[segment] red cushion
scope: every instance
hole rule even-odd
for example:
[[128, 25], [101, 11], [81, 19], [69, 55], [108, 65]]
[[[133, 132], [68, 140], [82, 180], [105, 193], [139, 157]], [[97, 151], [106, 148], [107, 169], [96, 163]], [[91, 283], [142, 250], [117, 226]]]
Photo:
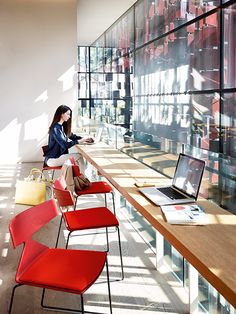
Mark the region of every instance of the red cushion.
[[91, 186], [82, 190], [77, 190], [75, 191], [77, 195], [94, 194], [104, 193], [108, 193], [112, 192], [112, 188], [107, 182], [103, 181], [100, 181], [96, 182], [91, 182]]
[[19, 283], [49, 288], [50, 289], [60, 290], [68, 292], [80, 294], [85, 292], [97, 279], [102, 271], [106, 260], [106, 252], [101, 252], [81, 250], [52, 249], [48, 249], [36, 259], [26, 271], [17, 278]]
[[92, 208], [81, 210], [66, 212], [63, 214], [66, 221], [66, 224], [69, 231], [100, 228], [107, 227], [115, 227], [119, 225], [119, 223], [116, 217], [115, 216], [108, 208], [104, 207], [98, 207], [96, 208]]

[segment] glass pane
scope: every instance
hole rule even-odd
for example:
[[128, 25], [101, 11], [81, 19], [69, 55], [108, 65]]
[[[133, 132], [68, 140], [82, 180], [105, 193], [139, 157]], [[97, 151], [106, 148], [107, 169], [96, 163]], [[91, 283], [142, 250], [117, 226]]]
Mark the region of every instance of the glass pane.
[[199, 273], [199, 292], [198, 290], [199, 296], [199, 304], [200, 308], [208, 313], [221, 314], [229, 314], [233, 313], [233, 307], [230, 307], [230, 304], [205, 280]]
[[96, 71], [99, 72], [103, 72], [104, 62], [104, 48], [96, 47], [90, 47], [90, 71], [92, 72]]
[[235, 87], [236, 85], [236, 69], [235, 65], [236, 47], [236, 21], [235, 16], [236, 4], [230, 6], [226, 9], [223, 10], [224, 18], [224, 72], [225, 70], [224, 77], [224, 87], [226, 88]]
[[219, 152], [219, 145], [220, 125], [219, 127], [220, 119], [220, 114], [219, 112], [220, 108], [219, 94], [215, 93], [216, 94], [210, 94], [192, 95], [192, 111], [191, 115], [192, 117], [191, 121], [192, 145], [199, 148], [216, 152]]
[[179, 280], [183, 281], [184, 277], [184, 261], [182, 256], [173, 246], [172, 249], [172, 269], [175, 274]]
[[220, 64], [219, 35], [220, 35], [219, 13], [215, 13], [196, 23], [195, 27], [193, 32], [189, 33], [188, 38], [189, 51], [190, 65], [190, 83], [189, 90], [201, 90], [214, 89], [219, 88], [219, 74], [220, 72], [219, 68]]
[[[222, 160], [221, 164], [222, 178], [221, 182], [223, 193], [223, 199], [222, 204], [226, 207], [233, 210], [235, 208], [236, 196], [236, 93], [225, 93], [223, 97], [223, 106], [222, 125], [222, 129], [223, 151], [225, 156]], [[233, 211], [236, 213], [236, 210]]]
[[79, 108], [78, 113], [78, 118], [79, 116], [78, 121], [79, 119], [78, 124], [80, 126], [82, 125], [81, 120], [83, 116], [84, 119], [84, 117], [88, 118], [89, 116], [89, 100], [87, 99], [80, 99], [78, 102], [79, 106], [77, 107]]
[[177, 250], [172, 246], [171, 246], [167, 240], [164, 240], [164, 257], [165, 261], [171, 268], [173, 272], [179, 280], [183, 281], [184, 279], [184, 260], [183, 258]]
[[113, 59], [115, 58], [123, 55], [130, 52], [134, 47], [134, 21], [133, 23], [134, 15], [134, 9], [132, 6], [131, 9], [117, 20], [106, 32], [106, 48], [113, 48], [115, 53], [113, 55]]
[[89, 52], [89, 47], [78, 47], [78, 71], [81, 72], [88, 72], [89, 70], [89, 55], [88, 50]]
[[115, 123], [116, 119], [116, 113], [114, 105], [112, 100], [97, 99], [93, 99], [92, 102], [92, 106], [91, 110], [92, 114], [92, 118], [97, 121], [99, 121], [105, 123]]
[[236, 214], [236, 209], [235, 205], [236, 201], [236, 159], [225, 156], [225, 157], [220, 158], [219, 163], [219, 189], [221, 193], [221, 197], [220, 204], [222, 207], [226, 208], [231, 212], [235, 214]]
[[[185, 27], [143, 48], [136, 51], [136, 61], [135, 66], [136, 72], [136, 76], [140, 76], [144, 82], [138, 84], [147, 94], [182, 93], [193, 90], [203, 90], [219, 88], [219, 66], [220, 62], [219, 41], [219, 28], [205, 23], [201, 29], [194, 24], [190, 33], [189, 27]], [[218, 15], [214, 13], [211, 17], [215, 22], [218, 21]], [[144, 76], [149, 75], [148, 81]]]
[[166, 43], [168, 42], [163, 43], [163, 40], [159, 40], [154, 43], [136, 52], [135, 77], [136, 94], [140, 95], [141, 94], [157, 95], [178, 92], [186, 92], [188, 89], [189, 67], [186, 52], [181, 42], [176, 45]]
[[236, 93], [225, 93], [223, 99], [224, 99], [223, 104], [222, 126], [223, 128], [223, 146], [224, 154], [225, 154], [231, 157], [236, 158]]
[[104, 74], [98, 74], [94, 73], [92, 74], [91, 75], [91, 97], [94, 98], [106, 98], [108, 97], [106, 88], [105, 83], [105, 79]]
[[227, 209], [232, 213], [236, 214], [235, 202], [236, 202], [236, 162], [235, 158], [232, 158], [225, 155], [212, 152], [201, 149], [191, 146], [185, 145], [185, 153], [189, 154], [202, 159], [205, 160], [206, 164], [203, 179], [200, 190], [200, 195], [207, 199], [211, 199], [222, 207]]
[[105, 35], [103, 34], [97, 39], [96, 40], [91, 46], [98, 47], [104, 47], [105, 45]]
[[84, 73], [78, 73], [78, 98], [88, 98], [89, 96], [89, 79], [88, 74]]
[[185, 95], [182, 100], [178, 95], [174, 96], [160, 96], [152, 97], [148, 96], [140, 97], [135, 97], [133, 121], [133, 125], [134, 131], [143, 132], [156, 137], [160, 140], [161, 143], [168, 139], [173, 151], [178, 143], [188, 143], [189, 139], [190, 129], [190, 119], [191, 109], [188, 100], [189, 96]]
[[[138, 47], [157, 37], [162, 35], [167, 32], [171, 31], [183, 24], [213, 9], [220, 4], [220, 0], [212, 1], [208, 0], [204, 1], [200, 1], [190, 0], [189, 1], [183, 0], [176, 1], [176, 0], [165, 1], [165, 0], [144, 0], [138, 2], [135, 6], [135, 29], [136, 47]], [[200, 27], [204, 23], [200, 22]], [[192, 29], [189, 26], [188, 29]]]

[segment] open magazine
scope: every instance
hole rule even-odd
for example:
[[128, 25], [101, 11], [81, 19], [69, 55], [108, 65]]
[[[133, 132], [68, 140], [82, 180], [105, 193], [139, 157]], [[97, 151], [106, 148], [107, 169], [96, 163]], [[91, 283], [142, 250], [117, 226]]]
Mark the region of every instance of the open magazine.
[[186, 205], [171, 205], [161, 206], [161, 208], [163, 212], [168, 223], [173, 224], [177, 224], [196, 225], [204, 225], [208, 224], [208, 219], [203, 208], [200, 206], [196, 204], [188, 204]]

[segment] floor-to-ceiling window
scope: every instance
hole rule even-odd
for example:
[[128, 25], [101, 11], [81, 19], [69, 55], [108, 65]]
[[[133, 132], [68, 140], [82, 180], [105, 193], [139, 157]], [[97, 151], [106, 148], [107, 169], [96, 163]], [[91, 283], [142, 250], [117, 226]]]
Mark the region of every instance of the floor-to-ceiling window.
[[[90, 118], [99, 123], [104, 123], [125, 128], [122, 133], [124, 141], [128, 138], [135, 142], [140, 142], [156, 148], [165, 153], [178, 154], [181, 150], [206, 160], [206, 168], [201, 193], [230, 211], [235, 212], [236, 178], [236, 135], [235, 128], [236, 122], [235, 95], [236, 91], [235, 74], [236, 37], [235, 32], [236, 26], [235, 5], [233, 1], [185, 0], [139, 0], [89, 47], [79, 47], [79, 74], [78, 72], [80, 112], [82, 116]], [[154, 162], [148, 165], [172, 177], [174, 166], [170, 172], [165, 165], [160, 167]], [[141, 162], [145, 162], [145, 152]]]
[[[172, 178], [175, 167], [176, 160], [165, 159], [165, 154], [172, 154], [176, 156], [182, 151], [205, 160], [206, 166], [200, 194], [236, 214], [236, 64], [236, 1], [204, 0], [139, 0], [89, 47], [79, 47], [79, 92], [80, 114], [97, 122], [107, 124], [108, 134], [115, 141], [120, 140], [116, 147]], [[175, 251], [166, 244], [166, 253], [178, 267], [177, 275], [186, 282], [185, 271], [186, 266]], [[209, 311], [212, 307], [213, 301], [209, 301], [209, 295], [213, 295], [212, 289], [201, 280], [202, 307]], [[228, 313], [227, 304], [221, 308], [222, 298], [218, 297], [213, 309]]]

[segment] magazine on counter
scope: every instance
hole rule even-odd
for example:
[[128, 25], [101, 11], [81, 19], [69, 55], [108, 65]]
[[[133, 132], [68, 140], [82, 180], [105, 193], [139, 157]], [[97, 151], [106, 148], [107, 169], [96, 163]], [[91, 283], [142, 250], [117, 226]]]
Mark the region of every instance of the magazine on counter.
[[196, 225], [204, 225], [208, 224], [208, 219], [203, 208], [203, 207], [200, 206], [196, 204], [189, 204], [185, 205], [169, 205], [161, 206], [161, 208], [163, 212], [168, 223], [173, 224], [177, 224]]

